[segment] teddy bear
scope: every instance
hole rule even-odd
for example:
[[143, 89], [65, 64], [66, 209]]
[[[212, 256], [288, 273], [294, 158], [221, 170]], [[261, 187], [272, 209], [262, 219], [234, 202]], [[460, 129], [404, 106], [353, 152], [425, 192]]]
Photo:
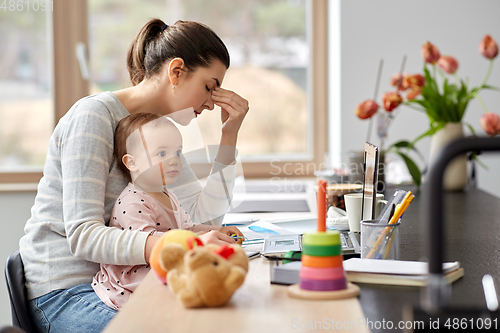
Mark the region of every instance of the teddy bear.
[[248, 259], [243, 249], [237, 244], [226, 244], [219, 246], [211, 244], [205, 245], [195, 236], [184, 233], [181, 238], [176, 231], [169, 237], [170, 241], [163, 239], [169, 232], [160, 239], [151, 265], [157, 276], [163, 281], [161, 274], [165, 273], [167, 285], [185, 307], [190, 308], [207, 306], [211, 307], [220, 306], [226, 303], [243, 283], [248, 269]]

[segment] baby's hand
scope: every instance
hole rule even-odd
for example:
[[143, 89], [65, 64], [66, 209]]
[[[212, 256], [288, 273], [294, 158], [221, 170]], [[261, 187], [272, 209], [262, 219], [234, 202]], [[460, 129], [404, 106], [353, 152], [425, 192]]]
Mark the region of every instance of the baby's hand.
[[234, 244], [235, 240], [231, 237], [230, 236], [215, 230], [213, 230], [204, 234], [199, 237], [205, 245], [206, 244], [213, 244], [217, 245], [230, 244]]
[[234, 226], [225, 226], [227, 227], [222, 227], [220, 230], [220, 232], [230, 236], [234, 234], [238, 235], [236, 236], [244, 237], [244, 236], [238, 228]]

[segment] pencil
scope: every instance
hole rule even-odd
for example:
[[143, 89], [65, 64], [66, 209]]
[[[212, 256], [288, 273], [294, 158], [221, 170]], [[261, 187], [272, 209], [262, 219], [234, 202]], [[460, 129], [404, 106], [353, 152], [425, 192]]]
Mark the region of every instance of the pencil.
[[[396, 211], [390, 220], [388, 224], [393, 224], [397, 222], [401, 216], [403, 212], [404, 212], [411, 202], [413, 200], [414, 196], [411, 192], [412, 191], [408, 191], [405, 196], [401, 204], [396, 210]], [[386, 227], [384, 231], [380, 236], [378, 240], [375, 243], [370, 251], [367, 255], [366, 258], [371, 258], [380, 245], [383, 240], [387, 235], [391, 228], [390, 227]]]

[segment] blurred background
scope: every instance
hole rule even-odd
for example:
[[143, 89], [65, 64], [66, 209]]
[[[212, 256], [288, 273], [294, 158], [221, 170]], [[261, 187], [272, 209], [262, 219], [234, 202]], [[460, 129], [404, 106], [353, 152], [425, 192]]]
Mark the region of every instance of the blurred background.
[[[126, 88], [131, 85], [125, 63], [127, 49], [140, 28], [152, 17], [158, 17], [170, 25], [179, 19], [202, 22], [217, 32], [227, 46], [231, 56], [231, 67], [227, 73], [223, 85], [227, 89], [234, 90], [249, 100], [251, 108], [239, 138], [239, 146], [242, 156], [257, 159], [264, 159], [270, 155], [303, 155], [307, 153], [307, 126], [310, 116], [307, 106], [309, 47], [307, 39], [306, 15], [307, 9], [306, 0], [240, 0], [236, 1], [164, 0], [141, 1], [121, 0], [88, 0], [88, 45], [86, 54], [89, 71], [88, 83], [90, 94]], [[54, 114], [53, 67], [59, 66], [51, 58], [53, 51], [52, 10], [33, 10], [33, 2], [28, 10], [25, 2], [23, 11], [0, 10], [0, 44], [2, 48], [0, 55], [0, 116], [3, 120], [0, 124], [0, 168], [7, 170], [43, 166], [49, 137], [54, 127]], [[220, 110], [215, 110], [212, 115], [203, 114], [199, 119], [206, 143], [217, 144], [220, 136]], [[68, 29], [78, 29], [77, 25], [71, 25]]]

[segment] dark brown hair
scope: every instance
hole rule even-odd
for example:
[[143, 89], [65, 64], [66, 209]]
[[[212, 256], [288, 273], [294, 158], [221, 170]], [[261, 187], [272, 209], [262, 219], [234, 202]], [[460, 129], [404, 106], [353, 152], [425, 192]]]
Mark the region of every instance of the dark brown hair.
[[165, 24], [161, 19], [151, 19], [139, 32], [129, 47], [127, 57], [127, 66], [132, 84], [136, 85], [145, 79], [159, 73], [164, 63], [168, 60], [178, 57], [183, 59], [188, 72], [196, 70], [199, 67], [209, 67], [213, 60], [220, 60], [228, 69], [230, 64], [229, 54], [226, 47], [222, 41], [213, 30], [203, 24], [191, 21], [177, 21], [174, 25], [170, 25], [162, 31]]
[[123, 156], [127, 154], [127, 139], [133, 132], [141, 127], [146, 124], [152, 121], [163, 117], [159, 114], [151, 113], [136, 113], [127, 116], [120, 120], [115, 131], [114, 136], [114, 156], [118, 164], [119, 169], [123, 172], [124, 176], [130, 181], [131, 181], [130, 171], [128, 169], [125, 165], [122, 160]]

